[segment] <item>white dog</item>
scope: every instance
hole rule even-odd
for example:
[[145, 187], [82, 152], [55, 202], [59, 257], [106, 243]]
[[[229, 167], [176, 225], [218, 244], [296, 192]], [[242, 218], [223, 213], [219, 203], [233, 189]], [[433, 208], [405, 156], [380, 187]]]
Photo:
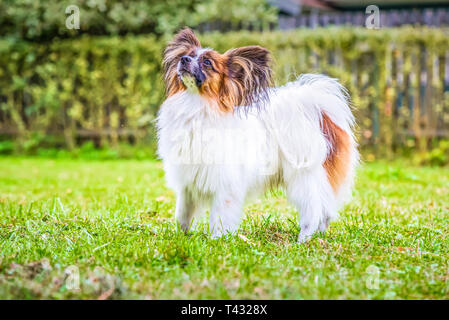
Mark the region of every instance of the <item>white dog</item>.
[[307, 241], [317, 230], [324, 232], [330, 221], [338, 217], [338, 209], [350, 195], [356, 166], [358, 162], [358, 153], [352, 130], [354, 119], [348, 104], [347, 91], [335, 80], [322, 75], [302, 75], [297, 80], [279, 88], [270, 88], [271, 76], [269, 52], [262, 47], [254, 46], [232, 49], [221, 55], [210, 48], [202, 48], [194, 33], [189, 29], [183, 29], [168, 45], [164, 54], [165, 79], [168, 97], [161, 107], [157, 121], [159, 144], [158, 152], [163, 161], [168, 184], [177, 193], [176, 217], [182, 229], [186, 232], [195, 221], [194, 217], [201, 213], [204, 205], [211, 204], [209, 228], [214, 238], [238, 229], [242, 215], [244, 202], [249, 196], [264, 193], [268, 188], [284, 187], [289, 201], [301, 212], [299, 242]]

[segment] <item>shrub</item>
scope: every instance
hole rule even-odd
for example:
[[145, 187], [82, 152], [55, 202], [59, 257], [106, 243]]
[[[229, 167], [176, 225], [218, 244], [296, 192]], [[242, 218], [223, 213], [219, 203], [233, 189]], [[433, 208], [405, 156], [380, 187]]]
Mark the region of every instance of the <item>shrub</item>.
[[429, 151], [422, 153], [417, 154], [414, 159], [416, 164], [422, 165], [443, 166], [449, 164], [449, 140], [440, 140], [437, 145]]
[[[116, 145], [120, 143], [154, 143], [153, 124], [157, 110], [164, 98], [164, 88], [161, 76], [161, 55], [168, 38], [159, 39], [153, 36], [98, 37], [82, 36], [76, 39], [56, 40], [49, 44], [33, 43], [9, 39], [0, 41], [0, 134], [13, 136], [22, 148], [37, 147], [48, 144], [73, 149], [87, 141], [93, 141], [95, 146]], [[445, 82], [445, 69], [449, 62], [447, 29], [407, 28], [372, 30], [352, 28], [333, 28], [260, 33], [240, 32], [223, 34], [211, 33], [200, 36], [203, 44], [223, 52], [229, 48], [257, 43], [270, 49], [275, 60], [276, 83], [282, 84], [305, 72], [322, 72], [340, 79], [349, 90], [356, 109], [359, 140], [362, 146], [368, 146], [377, 154], [389, 154], [408, 143], [410, 136], [422, 152], [426, 150], [429, 137], [447, 133], [449, 122], [449, 83]]]
[[[36, 41], [44, 41], [58, 37], [75, 37], [79, 34], [104, 35], [142, 34], [151, 33], [160, 35], [172, 32], [185, 25], [195, 26], [210, 22], [219, 22], [231, 26], [243, 23], [249, 24], [255, 27], [260, 27], [277, 21], [277, 9], [269, 5], [266, 0], [169, 0], [136, 0], [132, 1], [110, 0], [91, 1], [81, 0], [77, 1], [61, 0], [1, 0], [0, 5], [0, 36], [7, 36]], [[65, 11], [69, 5], [75, 5], [79, 8], [80, 20], [80, 30], [67, 29], [65, 23], [68, 16]]]

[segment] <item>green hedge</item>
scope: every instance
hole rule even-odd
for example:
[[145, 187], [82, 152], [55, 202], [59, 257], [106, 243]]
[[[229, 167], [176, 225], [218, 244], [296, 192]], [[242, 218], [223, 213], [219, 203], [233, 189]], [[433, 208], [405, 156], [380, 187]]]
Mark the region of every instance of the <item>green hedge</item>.
[[[23, 147], [31, 140], [37, 145], [62, 146], [72, 149], [86, 140], [94, 140], [97, 145], [116, 144], [121, 141], [133, 143], [146, 142], [154, 137], [153, 121], [158, 108], [165, 97], [161, 75], [161, 54], [168, 39], [157, 39], [151, 36], [129, 36], [125, 37], [82, 37], [72, 40], [55, 41], [49, 44], [41, 44], [10, 40], [0, 40], [0, 136], [14, 137]], [[359, 127], [358, 133], [360, 143], [384, 153], [391, 153], [399, 146], [417, 144], [424, 149], [432, 138], [446, 135], [449, 122], [449, 57], [448, 52], [449, 44], [448, 29], [408, 28], [372, 30], [349, 28], [333, 28], [262, 33], [241, 32], [224, 34], [214, 33], [199, 35], [203, 44], [223, 52], [229, 48], [257, 43], [270, 49], [275, 61], [276, 83], [282, 84], [303, 72], [323, 72], [340, 79], [351, 94]]]
[[[80, 34], [101, 35], [145, 34], [169, 34], [186, 25], [208, 29], [219, 30], [220, 26], [226, 30], [235, 29], [239, 26], [246, 28], [250, 27], [260, 29], [276, 23], [278, 18], [278, 9], [264, 0], [149, 0], [135, 0], [131, 1], [115, 0], [1, 0], [0, 4], [0, 37], [13, 37], [35, 41], [43, 41], [59, 37], [69, 38], [76, 37]], [[70, 6], [74, 5], [79, 9], [79, 29], [67, 29], [66, 24], [66, 19], [75, 12]]]

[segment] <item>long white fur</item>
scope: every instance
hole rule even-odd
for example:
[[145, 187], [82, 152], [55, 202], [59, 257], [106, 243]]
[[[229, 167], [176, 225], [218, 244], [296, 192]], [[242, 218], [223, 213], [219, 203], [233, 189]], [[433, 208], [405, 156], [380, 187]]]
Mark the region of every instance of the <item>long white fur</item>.
[[[208, 101], [192, 90], [183, 91], [168, 98], [161, 107], [157, 121], [159, 144], [158, 152], [163, 161], [168, 185], [177, 193], [176, 217], [183, 230], [188, 230], [206, 205], [211, 205], [209, 228], [214, 238], [238, 229], [242, 215], [244, 202], [252, 195], [257, 195], [274, 186], [284, 187], [289, 201], [301, 212], [299, 242], [307, 241], [317, 230], [325, 231], [329, 222], [338, 217], [338, 209], [350, 196], [358, 154], [352, 131], [354, 119], [349, 106], [347, 93], [337, 80], [321, 75], [306, 74], [282, 87], [271, 89], [268, 102], [261, 108], [249, 108], [249, 112], [244, 115], [238, 112], [222, 114]], [[350, 168], [345, 180], [336, 195], [333, 191], [323, 165], [331, 147], [322, 132], [321, 125], [323, 111], [338, 126], [349, 134], [351, 146]]]

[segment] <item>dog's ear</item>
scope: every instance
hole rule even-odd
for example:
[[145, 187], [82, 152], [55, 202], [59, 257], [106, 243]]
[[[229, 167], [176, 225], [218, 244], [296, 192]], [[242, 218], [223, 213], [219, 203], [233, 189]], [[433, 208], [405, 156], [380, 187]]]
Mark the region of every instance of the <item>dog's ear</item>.
[[201, 47], [200, 41], [198, 39], [194, 33], [190, 28], [186, 27], [182, 29], [175, 35], [175, 36], [173, 40], [169, 43], [166, 49], [166, 52], [174, 49], [178, 49], [182, 47], [186, 49], [188, 49], [196, 47]]
[[272, 85], [272, 72], [270, 66], [271, 61], [270, 52], [266, 49], [259, 46], [248, 46], [230, 50], [224, 54], [227, 58], [228, 72], [229, 79], [236, 85], [240, 92], [241, 98], [238, 104], [245, 105], [251, 105], [267, 98], [267, 94], [266, 90]]
[[168, 95], [171, 95], [179, 90], [182, 86], [177, 76], [177, 65], [179, 60], [182, 56], [191, 54], [192, 52], [201, 47], [199, 40], [191, 29], [186, 27], [178, 32], [175, 36], [173, 40], [169, 42], [164, 52], [163, 56], [163, 60], [164, 78], [166, 85], [166, 90]]

